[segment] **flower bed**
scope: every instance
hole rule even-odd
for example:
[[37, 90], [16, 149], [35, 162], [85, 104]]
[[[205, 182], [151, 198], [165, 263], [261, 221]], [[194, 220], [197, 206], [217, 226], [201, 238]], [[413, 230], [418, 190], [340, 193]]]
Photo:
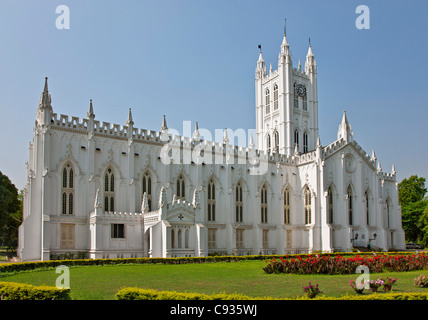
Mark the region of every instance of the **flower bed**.
[[267, 274], [276, 273], [305, 274], [352, 274], [356, 272], [356, 268], [361, 265], [365, 265], [371, 273], [379, 273], [387, 270], [392, 272], [399, 271], [410, 271], [428, 269], [428, 256], [423, 253], [419, 254], [405, 255], [394, 255], [380, 254], [372, 256], [361, 256], [357, 255], [353, 257], [344, 257], [339, 255], [335, 256], [330, 255], [318, 256], [320, 255], [302, 257], [298, 256], [290, 258], [287, 256], [278, 260], [274, 258], [269, 262], [266, 260], [267, 265], [263, 269]]

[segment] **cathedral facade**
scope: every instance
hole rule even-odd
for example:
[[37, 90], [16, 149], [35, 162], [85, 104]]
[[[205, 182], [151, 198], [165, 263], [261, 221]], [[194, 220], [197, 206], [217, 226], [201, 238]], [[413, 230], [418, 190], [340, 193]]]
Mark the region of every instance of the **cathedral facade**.
[[356, 141], [345, 111], [338, 122], [337, 140], [327, 145], [321, 145], [318, 126], [317, 64], [310, 44], [304, 66], [294, 67], [285, 33], [278, 57], [278, 69], [268, 72], [260, 49], [255, 75], [256, 147], [253, 136], [248, 137], [248, 147], [230, 145], [226, 129], [222, 143], [202, 140], [197, 123], [192, 137], [183, 137], [170, 133], [164, 116], [159, 132], [135, 128], [130, 109], [126, 123], [119, 125], [96, 120], [92, 100], [85, 118], [55, 114], [46, 80], [39, 103], [27, 165], [27, 182], [24, 192], [23, 222], [19, 230], [18, 254], [22, 260], [47, 260], [60, 253], [84, 253], [93, 258], [206, 256], [210, 254], [274, 254], [345, 251], [369, 245], [381, 250], [404, 249], [404, 232], [402, 227], [395, 168], [389, 174], [383, 171], [374, 151], [369, 156]]

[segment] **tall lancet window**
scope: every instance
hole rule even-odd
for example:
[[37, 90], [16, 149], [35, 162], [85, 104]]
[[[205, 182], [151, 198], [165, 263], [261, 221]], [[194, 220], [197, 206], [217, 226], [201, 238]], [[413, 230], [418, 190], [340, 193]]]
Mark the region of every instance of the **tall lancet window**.
[[146, 194], [147, 199], [149, 210], [150, 211], [152, 211], [152, 180], [150, 175], [149, 172], [146, 171], [143, 175], [142, 182], [142, 195], [143, 197], [145, 192]]
[[288, 187], [287, 187], [284, 192], [283, 198], [284, 214], [284, 224], [290, 224], [290, 191]]
[[370, 225], [370, 213], [369, 200], [368, 191], [366, 190], [364, 194], [365, 202], [366, 219], [367, 225]]
[[177, 180], [177, 192], [176, 194], [178, 198], [185, 199], [185, 183], [184, 179], [182, 175], [180, 175]]
[[268, 208], [267, 193], [267, 189], [265, 185], [264, 184], [261, 190], [261, 223], [267, 223], [268, 221]]
[[297, 110], [298, 106], [298, 100], [297, 85], [298, 84], [294, 83], [294, 95], [293, 93], [294, 101], [294, 108], [296, 108]]
[[306, 186], [304, 193], [304, 202], [305, 220], [305, 224], [310, 224], [311, 222], [311, 194], [310, 189]]
[[267, 136], [267, 151], [269, 155], [271, 152], [271, 138], [269, 133]]
[[347, 189], [348, 207], [348, 219], [349, 225], [353, 225], [353, 202], [352, 189], [350, 185], [349, 185]]
[[389, 197], [386, 201], [386, 223], [387, 223], [386, 227], [389, 228], [390, 228], [390, 201]]
[[275, 131], [274, 134], [274, 152], [277, 152], [278, 154], [279, 150], [279, 135], [278, 131]]
[[276, 84], [274, 84], [274, 110], [277, 110], [278, 108], [278, 85]]
[[215, 194], [216, 193], [215, 189], [215, 185], [212, 179], [208, 184], [207, 202], [208, 206], [208, 221], [215, 221], [216, 199]]
[[303, 135], [303, 152], [306, 153], [308, 152], [308, 135], [306, 131], [305, 131]]
[[242, 185], [239, 183], [238, 183], [235, 190], [236, 192], [235, 196], [235, 200], [236, 222], [243, 222], [243, 192]]
[[109, 167], [106, 171], [104, 177], [104, 210], [107, 212], [113, 212], [115, 209], [115, 179], [113, 170]]
[[269, 114], [270, 112], [270, 93], [269, 89], [266, 89], [265, 94], [265, 102], [266, 114]]
[[328, 223], [330, 224], [334, 223], [334, 208], [333, 195], [331, 187], [329, 187], [328, 190], [327, 196], [328, 214]]
[[306, 94], [304, 95], [303, 96], [303, 110], [307, 111], [308, 110], [307, 105], [307, 94]]
[[74, 176], [72, 164], [68, 163], [63, 167], [62, 173], [61, 204], [61, 211], [63, 215], [72, 214], [74, 213]]
[[297, 129], [294, 132], [294, 147], [295, 149], [297, 145], [297, 149], [299, 149], [299, 133]]

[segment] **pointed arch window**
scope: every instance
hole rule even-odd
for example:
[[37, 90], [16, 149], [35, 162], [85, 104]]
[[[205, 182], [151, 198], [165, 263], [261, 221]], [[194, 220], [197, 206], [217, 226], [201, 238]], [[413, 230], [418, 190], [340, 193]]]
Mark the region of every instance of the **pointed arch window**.
[[283, 198], [284, 221], [284, 224], [290, 224], [290, 191], [288, 187], [287, 187], [284, 192]]
[[348, 219], [349, 225], [353, 225], [353, 200], [352, 189], [350, 185], [349, 185], [347, 189], [348, 207]]
[[208, 221], [215, 221], [215, 209], [216, 205], [215, 192], [215, 185], [213, 180], [211, 180], [208, 184], [207, 202], [208, 206]]
[[176, 194], [178, 198], [185, 199], [185, 184], [184, 177], [181, 175], [180, 175], [177, 180], [177, 194]]
[[328, 212], [328, 223], [330, 224], [334, 223], [334, 208], [333, 195], [331, 187], [329, 187], [328, 190], [327, 198]]
[[299, 133], [297, 129], [295, 129], [294, 134], [294, 148], [296, 148], [296, 145], [298, 150], [299, 150]]
[[62, 193], [61, 200], [61, 213], [64, 215], [70, 215], [74, 213], [74, 174], [72, 165], [69, 162], [64, 165], [62, 172], [62, 182], [61, 195]]
[[275, 130], [274, 135], [274, 152], [277, 152], [278, 154], [279, 148], [279, 135], [278, 131]]
[[242, 185], [239, 183], [238, 183], [235, 189], [235, 202], [236, 218], [236, 222], [243, 222], [243, 192]]
[[306, 153], [308, 152], [308, 135], [306, 131], [305, 131], [303, 135], [303, 152]]
[[106, 171], [104, 175], [104, 210], [107, 212], [113, 212], [115, 209], [115, 179], [113, 170], [109, 167]]
[[307, 95], [306, 93], [303, 97], [303, 110], [307, 111], [308, 110], [307, 105]]
[[277, 110], [278, 108], [278, 85], [276, 84], [274, 84], [274, 110]]
[[311, 224], [311, 193], [309, 187], [306, 186], [304, 193], [304, 202], [305, 220], [305, 224]]
[[267, 223], [268, 221], [268, 208], [267, 193], [267, 189], [265, 185], [264, 184], [261, 190], [261, 223]]
[[390, 201], [389, 197], [386, 201], [386, 220], [387, 224], [386, 227], [389, 228], [390, 228]]
[[269, 133], [267, 136], [267, 151], [269, 155], [271, 152], [271, 138]]
[[370, 225], [370, 210], [369, 201], [368, 190], [366, 190], [364, 194], [365, 202], [366, 219], [367, 225]]
[[298, 100], [297, 85], [298, 84], [294, 83], [294, 95], [293, 93], [294, 101], [294, 108], [296, 108], [297, 110], [298, 106]]
[[269, 114], [270, 112], [270, 93], [269, 89], [266, 89], [265, 94], [265, 100], [266, 114]]
[[146, 194], [147, 199], [149, 210], [150, 211], [152, 211], [152, 181], [151, 176], [147, 170], [143, 175], [142, 182], [142, 196], [143, 198], [145, 192]]

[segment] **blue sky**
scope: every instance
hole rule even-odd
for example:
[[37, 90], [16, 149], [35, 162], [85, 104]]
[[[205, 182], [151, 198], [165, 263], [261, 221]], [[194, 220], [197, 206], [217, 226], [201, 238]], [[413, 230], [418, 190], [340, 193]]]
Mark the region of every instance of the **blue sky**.
[[[370, 154], [373, 148], [385, 171], [389, 173], [394, 162], [398, 181], [415, 174], [428, 178], [428, 120], [427, 60], [428, 1], [360, 1], [324, 0], [283, 1], [224, 0], [208, 1], [200, 0], [138, 1], [50, 0], [40, 1], [2, 0], [0, 4], [0, 112], [0, 169], [20, 189], [24, 187], [26, 179], [25, 163], [28, 159], [28, 145], [31, 140], [38, 101], [43, 88], [44, 76], [48, 77], [54, 112], [84, 118], [92, 98], [96, 119], [125, 125], [128, 109], [132, 107], [134, 127], [159, 130], [163, 114], [167, 115], [168, 127], [182, 130], [182, 120], [198, 121], [200, 127], [210, 130], [225, 128], [250, 130], [255, 128], [254, 74], [258, 55], [258, 44], [262, 45], [264, 60], [276, 70], [285, 17], [287, 21], [287, 36], [295, 65], [299, 59], [304, 63], [310, 37], [318, 68], [319, 127], [322, 145], [326, 145], [334, 141], [344, 109], [354, 131], [354, 139]], [[356, 6], [364, 4], [370, 8], [370, 30], [356, 29]], [[70, 8], [70, 29], [57, 30], [55, 22], [59, 15], [55, 11], [60, 4]]]

